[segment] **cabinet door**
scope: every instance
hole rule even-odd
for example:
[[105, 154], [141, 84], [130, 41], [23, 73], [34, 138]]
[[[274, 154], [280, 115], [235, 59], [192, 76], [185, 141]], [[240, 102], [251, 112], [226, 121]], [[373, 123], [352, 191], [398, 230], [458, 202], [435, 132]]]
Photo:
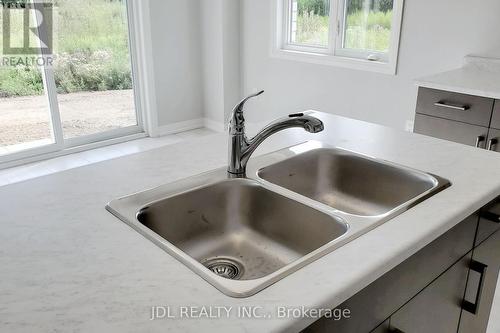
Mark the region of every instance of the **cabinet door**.
[[493, 151], [500, 152], [500, 130], [494, 129], [490, 129], [489, 132], [487, 147], [489, 149]]
[[500, 129], [500, 100], [496, 100], [491, 122], [491, 126], [489, 126], [496, 129]]
[[481, 148], [485, 148], [488, 131], [488, 128], [440, 118], [425, 115], [417, 114], [415, 120], [415, 127], [414, 132], [417, 133], [451, 141], [460, 143], [471, 146], [477, 146]]
[[345, 333], [363, 333], [370, 332], [389, 318], [392, 314], [435, 280], [440, 275], [473, 249], [475, 234], [477, 229], [478, 215], [474, 214], [459, 224], [371, 284], [338, 307], [344, 309], [350, 309], [352, 318], [345, 318], [341, 320], [335, 320], [323, 317], [304, 330], [303, 332], [314, 333], [340, 332]]
[[473, 262], [477, 263], [483, 266], [483, 272], [470, 271], [464, 305], [466, 303], [469, 305], [462, 310], [462, 315], [459, 329], [459, 333], [482, 333], [486, 332], [499, 274], [500, 264], [500, 232], [496, 232], [473, 251]]
[[391, 331], [410, 333], [427, 333], [431, 332], [448, 333], [453, 333], [457, 332], [461, 311], [461, 301], [463, 297], [467, 281], [467, 277], [469, 268], [468, 266], [471, 258], [471, 253], [463, 258], [437, 279], [392, 316], [390, 320]]
[[372, 331], [369, 333], [386, 333], [390, 332], [390, 321], [389, 319]]
[[475, 247], [481, 243], [494, 233], [500, 229], [500, 196], [480, 210], [480, 217], [475, 244]]

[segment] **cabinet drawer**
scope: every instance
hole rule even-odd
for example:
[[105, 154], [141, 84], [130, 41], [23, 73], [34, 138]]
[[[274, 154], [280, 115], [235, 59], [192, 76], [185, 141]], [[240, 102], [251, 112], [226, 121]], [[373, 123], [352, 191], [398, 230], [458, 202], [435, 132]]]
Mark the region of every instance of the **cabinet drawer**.
[[450, 120], [425, 115], [417, 114], [415, 120], [415, 133], [422, 134], [442, 139], [456, 142], [471, 146], [475, 146], [478, 141], [478, 138], [482, 137], [482, 140], [479, 140], [479, 148], [485, 148], [488, 128], [480, 126], [472, 125]]
[[494, 129], [490, 129], [489, 131], [488, 142], [487, 140], [488, 144], [487, 143], [488, 149], [489, 149], [493, 151], [500, 152], [500, 130]]
[[467, 123], [487, 127], [489, 127], [493, 108], [494, 100], [487, 98], [444, 91], [425, 88], [419, 88], [419, 92], [417, 102], [417, 113], [424, 114]]
[[500, 100], [496, 100], [491, 123], [491, 127], [496, 129], [500, 129]]
[[476, 246], [481, 243], [487, 238], [498, 230], [500, 229], [500, 196], [495, 201], [491, 203], [482, 209], [480, 213], [481, 219], [480, 217], [478, 228], [477, 235], [475, 243]]

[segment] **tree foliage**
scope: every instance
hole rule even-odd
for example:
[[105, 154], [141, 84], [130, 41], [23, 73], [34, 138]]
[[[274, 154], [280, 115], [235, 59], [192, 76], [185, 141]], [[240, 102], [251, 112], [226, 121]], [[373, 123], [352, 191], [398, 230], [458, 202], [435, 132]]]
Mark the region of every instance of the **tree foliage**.
[[[359, 11], [365, 8], [376, 11], [387, 12], [393, 9], [393, 0], [347, 0], [347, 10], [349, 14]], [[306, 12], [309, 14], [312, 13], [316, 15], [324, 16], [328, 15], [330, 8], [330, 2], [335, 0], [297, 0], [299, 14], [302, 15]]]

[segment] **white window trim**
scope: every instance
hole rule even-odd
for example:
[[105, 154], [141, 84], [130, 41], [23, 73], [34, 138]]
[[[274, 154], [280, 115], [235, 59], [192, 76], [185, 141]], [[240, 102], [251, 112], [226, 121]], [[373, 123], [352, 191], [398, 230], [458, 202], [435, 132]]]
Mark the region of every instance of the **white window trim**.
[[389, 52], [383, 55], [380, 61], [367, 60], [368, 54], [377, 54], [373, 52], [364, 54], [358, 50], [341, 49], [342, 38], [339, 34], [339, 29], [343, 25], [345, 0], [331, 0], [330, 13], [330, 17], [335, 17], [335, 20], [330, 20], [330, 44], [327, 48], [299, 45], [292, 45], [286, 42], [289, 32], [288, 28], [289, 16], [289, 11], [287, 7], [291, 0], [273, 0], [271, 3], [271, 13], [272, 17], [271, 32], [271, 50], [270, 54], [272, 58], [346, 68], [369, 71], [393, 75], [397, 74], [397, 65], [404, 4], [404, 0], [394, 0], [394, 5], [392, 22], [391, 41]]
[[0, 156], [0, 170], [15, 166], [96, 148], [140, 138], [147, 136], [154, 136], [158, 129], [154, 75], [152, 56], [152, 45], [150, 37], [149, 12], [149, 0], [125, 0], [127, 12], [129, 35], [129, 44], [133, 79], [134, 98], [137, 124], [100, 133], [73, 138], [65, 139], [63, 137], [59, 108], [52, 77], [53, 75], [52, 69], [46, 68], [41, 68], [44, 82], [46, 87], [45, 92], [50, 108], [50, 118], [53, 131], [52, 136], [54, 143], [27, 149], [5, 155]]

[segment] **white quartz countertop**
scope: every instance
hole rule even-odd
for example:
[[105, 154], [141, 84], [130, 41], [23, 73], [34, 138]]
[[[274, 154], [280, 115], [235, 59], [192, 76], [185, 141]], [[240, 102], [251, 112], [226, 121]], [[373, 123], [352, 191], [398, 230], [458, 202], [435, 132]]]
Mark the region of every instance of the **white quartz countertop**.
[[[301, 330], [313, 322], [311, 318], [279, 318], [277, 311], [281, 307], [334, 308], [464, 219], [500, 193], [500, 154], [332, 115], [316, 113], [325, 123], [326, 131], [318, 135], [310, 134], [298, 129], [284, 131], [271, 138], [256, 153], [261, 154], [312, 139], [398, 163], [447, 178], [452, 182], [452, 186], [372, 231], [290, 275], [252, 297], [239, 299], [226, 296], [193, 272], [105, 210], [105, 204], [113, 199], [223, 166], [226, 162], [226, 134], [219, 134], [67, 171], [0, 188], [0, 332], [292, 332]], [[232, 307], [229, 318], [179, 318], [181, 307]], [[150, 320], [152, 306], [170, 307], [175, 318]], [[240, 318], [237, 309], [254, 305], [260, 314], [266, 314], [266, 318]]]
[[448, 91], [496, 99], [500, 99], [500, 60], [492, 59], [491, 60], [471, 57], [467, 60], [465, 65], [461, 68], [432, 75], [420, 78], [416, 80], [416, 84], [421, 87]]

